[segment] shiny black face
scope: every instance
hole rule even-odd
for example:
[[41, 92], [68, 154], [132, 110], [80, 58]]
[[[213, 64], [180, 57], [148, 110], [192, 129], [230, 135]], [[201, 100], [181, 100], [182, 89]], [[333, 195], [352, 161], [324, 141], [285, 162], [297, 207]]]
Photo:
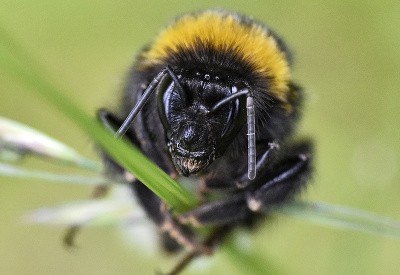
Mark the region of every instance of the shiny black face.
[[240, 100], [237, 98], [220, 106], [216, 105], [232, 94], [232, 88], [213, 83], [190, 79], [179, 79], [179, 83], [176, 83], [169, 78], [164, 79], [160, 85], [158, 96], [159, 113], [167, 134], [167, 142], [172, 159], [178, 171], [184, 176], [188, 176], [199, 172], [208, 166], [218, 157], [223, 154], [226, 148], [243, 125], [244, 119], [238, 119], [241, 107]]

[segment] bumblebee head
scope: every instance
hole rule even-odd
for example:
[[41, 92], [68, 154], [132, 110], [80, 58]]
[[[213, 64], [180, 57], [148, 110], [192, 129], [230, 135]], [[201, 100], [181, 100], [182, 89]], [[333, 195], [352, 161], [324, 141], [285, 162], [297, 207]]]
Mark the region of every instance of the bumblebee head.
[[167, 143], [171, 158], [180, 174], [187, 176], [197, 173], [209, 166], [214, 160], [222, 155], [241, 130], [247, 118], [248, 130], [248, 169], [249, 179], [255, 179], [255, 118], [253, 98], [245, 83], [240, 83], [246, 87], [240, 90], [235, 86], [202, 80], [198, 78], [177, 76], [169, 67], [165, 67], [152, 81], [116, 133], [115, 136], [120, 137], [125, 134], [134, 119], [150, 97], [153, 92], [157, 90], [157, 102], [160, 119], [165, 130]]
[[235, 94], [239, 91], [235, 88], [226, 86], [220, 84], [202, 80], [198, 78], [188, 77], [180, 75], [176, 76], [171, 72], [162, 79], [158, 89], [158, 105], [160, 117], [166, 132], [167, 143], [171, 157], [177, 169], [182, 175], [187, 176], [198, 173], [207, 167], [217, 158], [222, 155], [233, 139], [242, 128], [246, 119], [244, 98]]

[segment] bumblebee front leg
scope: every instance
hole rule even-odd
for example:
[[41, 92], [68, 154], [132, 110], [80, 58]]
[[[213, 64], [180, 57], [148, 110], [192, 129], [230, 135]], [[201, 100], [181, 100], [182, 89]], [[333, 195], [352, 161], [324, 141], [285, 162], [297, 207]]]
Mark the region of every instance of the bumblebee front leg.
[[[198, 197], [202, 200], [205, 194], [210, 191], [230, 191], [238, 189], [243, 189], [247, 187], [253, 180], [249, 180], [247, 171], [245, 171], [246, 167], [242, 167], [241, 172], [235, 177], [228, 177], [225, 174], [224, 177], [218, 177], [206, 178], [201, 181], [199, 186], [197, 192]], [[263, 154], [257, 160], [256, 165], [256, 169], [257, 173], [262, 173], [271, 162], [274, 158], [275, 154], [279, 149], [279, 145], [275, 142], [261, 141], [257, 141], [261, 145], [265, 145], [262, 147], [267, 148]], [[236, 166], [234, 163], [232, 166]]]
[[[222, 225], [239, 223], [244, 221], [252, 216], [252, 212], [260, 212], [267, 213], [271, 207], [276, 206], [290, 199], [305, 185], [311, 170], [311, 150], [309, 144], [305, 143], [292, 148], [291, 153], [275, 165], [262, 173], [259, 173], [265, 181], [261, 181], [257, 178], [257, 183], [248, 186], [248, 188], [223, 200], [205, 204], [191, 211], [180, 216], [181, 223], [191, 223], [196, 226], [213, 225]], [[266, 165], [264, 169], [268, 169]]]
[[[257, 160], [256, 165], [256, 170], [257, 172], [262, 174], [262, 173], [270, 163], [272, 158], [273, 158], [272, 154], [278, 150], [279, 150], [279, 144], [273, 142], [267, 143], [268, 148], [267, 149], [259, 159]], [[244, 174], [236, 183], [237, 188], [241, 189], [245, 188], [250, 184], [252, 180], [248, 178], [247, 174]]]
[[302, 189], [308, 180], [311, 173], [311, 157], [310, 148], [307, 146], [300, 149], [301, 151], [295, 156], [289, 158], [280, 163], [281, 172], [273, 178], [265, 183], [260, 188], [247, 192], [246, 197], [246, 202], [249, 209], [255, 212], [259, 212], [268, 213], [271, 208], [293, 198], [294, 195]]

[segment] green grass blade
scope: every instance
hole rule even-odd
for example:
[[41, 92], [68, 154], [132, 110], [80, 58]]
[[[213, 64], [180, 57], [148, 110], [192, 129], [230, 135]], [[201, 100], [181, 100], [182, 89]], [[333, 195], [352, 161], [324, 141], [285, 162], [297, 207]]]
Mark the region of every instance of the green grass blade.
[[4, 30], [0, 28], [0, 65], [4, 70], [8, 74], [45, 99], [65, 115], [71, 119], [92, 138], [111, 156], [119, 163], [132, 173], [148, 187], [171, 206], [179, 211], [184, 211], [193, 207], [197, 204], [194, 195], [186, 190], [167, 175], [157, 166], [146, 157], [136, 148], [122, 140], [115, 139], [96, 119], [90, 117], [68, 98], [64, 96], [67, 92], [63, 92], [59, 89], [47, 81], [43, 74], [44, 70], [39, 69], [37, 63], [30, 58], [13, 40]]
[[363, 211], [346, 207], [318, 202], [297, 201], [283, 206], [277, 210], [277, 212], [300, 219], [332, 227], [340, 228], [375, 234], [396, 238], [400, 238], [400, 222], [392, 219]]
[[84, 169], [92, 171], [99, 172], [102, 170], [102, 165], [80, 155], [77, 151], [62, 143], [40, 132], [20, 123], [0, 116], [0, 156], [7, 151], [11, 151], [20, 158], [28, 154], [33, 154], [41, 156], [47, 159], [55, 160], [61, 162], [61, 163], [72, 164]]
[[79, 225], [92, 226], [107, 226], [111, 227], [129, 225], [133, 223], [146, 221], [146, 217], [141, 209], [135, 208], [132, 204], [131, 200], [127, 201], [121, 201], [105, 199], [93, 199], [89, 200], [70, 202], [55, 206], [37, 209], [28, 213], [23, 217], [23, 221], [33, 224], [45, 224], [50, 225], [73, 226]]
[[102, 177], [98, 177], [78, 175], [51, 173], [46, 171], [38, 170], [25, 169], [12, 165], [0, 163], [0, 176], [6, 176], [15, 178], [30, 179], [34, 179], [45, 180], [54, 182], [69, 183], [79, 184], [92, 185], [106, 184], [110, 181]]

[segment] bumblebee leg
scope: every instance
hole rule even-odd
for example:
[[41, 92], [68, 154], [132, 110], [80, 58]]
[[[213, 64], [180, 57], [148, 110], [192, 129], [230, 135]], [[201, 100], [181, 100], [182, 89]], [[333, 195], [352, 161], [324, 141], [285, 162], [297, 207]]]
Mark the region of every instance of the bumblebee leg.
[[[277, 143], [271, 142], [266, 144], [268, 145], [267, 149], [259, 159], [257, 160], [256, 165], [256, 172], [262, 174], [263, 172], [270, 163], [272, 156], [275, 151], [279, 150], [279, 146]], [[243, 174], [243, 176], [236, 183], [237, 188], [242, 189], [247, 187], [247, 186], [253, 181], [249, 179], [247, 174]]]
[[302, 189], [309, 178], [311, 170], [311, 159], [309, 151], [304, 151], [296, 156], [288, 158], [281, 164], [284, 170], [279, 174], [261, 186], [260, 188], [247, 192], [247, 196], [246, 200], [248, 206], [252, 211], [256, 212], [260, 211], [266, 213], [273, 207], [293, 198], [294, 195]]
[[[243, 166], [241, 162], [231, 164], [232, 167], [235, 167], [235, 171], [228, 176], [225, 175], [221, 177], [215, 176], [207, 178], [203, 178], [200, 182], [196, 191], [196, 194], [200, 201], [205, 201], [205, 195], [210, 191], [219, 191], [226, 192], [233, 191], [239, 189], [244, 189], [250, 184], [255, 181], [248, 178], [247, 166]], [[266, 141], [258, 141], [259, 147], [263, 147], [267, 149], [265, 151], [261, 156], [257, 158], [256, 167], [257, 174], [262, 175], [263, 171], [268, 167], [276, 154], [275, 154], [279, 149], [279, 145], [274, 142], [270, 142]]]
[[249, 215], [250, 211], [246, 203], [246, 197], [245, 193], [242, 193], [229, 197], [229, 199], [204, 204], [198, 207], [191, 211], [181, 215], [178, 219], [183, 223], [190, 223], [195, 226], [215, 225], [234, 224], [242, 221], [246, 219]]
[[[78, 233], [82, 226], [83, 225], [73, 225], [69, 227], [68, 227], [63, 237], [63, 242], [66, 247], [75, 247], [75, 240]], [[93, 191], [91, 195], [91, 198], [102, 198], [106, 196], [109, 190], [109, 186], [107, 185], [102, 184], [94, 187]]]
[[[224, 227], [220, 227], [210, 234], [210, 236], [204, 241], [203, 245], [211, 247], [215, 247], [215, 246], [220, 244], [224, 238], [226, 238], [231, 230], [232, 230], [232, 227], [228, 226], [222, 226]], [[183, 271], [184, 268], [188, 266], [191, 262], [193, 260], [197, 257], [201, 255], [198, 251], [188, 251], [174, 267], [170, 272], [166, 273], [158, 273], [156, 274], [170, 275], [174, 275], [178, 274]]]
[[167, 244], [166, 249], [170, 252], [178, 250], [180, 246], [184, 247], [190, 251], [194, 251], [197, 253], [209, 255], [213, 253], [213, 248], [206, 244], [201, 243], [187, 226], [180, 223], [177, 219], [172, 216], [159, 197], [157, 196], [149, 189], [138, 180], [136, 180], [130, 184], [137, 195], [137, 198], [147, 213], [150, 219], [160, 228], [161, 232], [169, 234], [167, 235], [163, 235], [164, 244]]
[[232, 224], [242, 222], [251, 217], [253, 212], [261, 211], [265, 213], [272, 207], [292, 198], [295, 193], [305, 184], [311, 169], [310, 160], [310, 149], [308, 144], [302, 144], [294, 148], [291, 154], [276, 165], [274, 170], [278, 170], [278, 172], [272, 174], [272, 172], [264, 173], [265, 182], [252, 185], [242, 192], [234, 195], [224, 200], [208, 203], [178, 217], [182, 223], [190, 223], [196, 226]]

